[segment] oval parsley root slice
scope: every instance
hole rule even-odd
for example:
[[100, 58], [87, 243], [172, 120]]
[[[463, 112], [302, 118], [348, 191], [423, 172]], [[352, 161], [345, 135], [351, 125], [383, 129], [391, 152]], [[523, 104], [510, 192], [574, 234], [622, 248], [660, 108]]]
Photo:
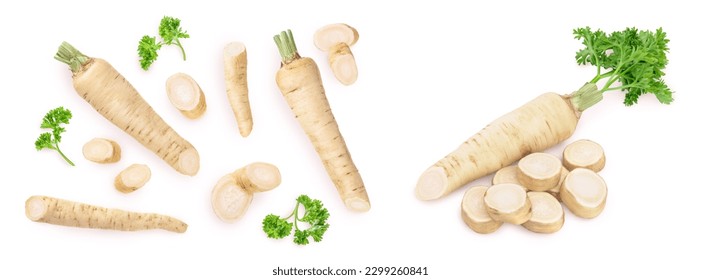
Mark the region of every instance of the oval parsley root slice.
[[558, 183], [560, 179], [562, 164], [560, 160], [551, 154], [545, 153], [533, 153], [521, 159], [518, 163], [517, 174], [519, 182], [525, 187], [532, 191], [545, 191], [554, 188]]
[[552, 93], [546, 93], [492, 122], [479, 132], [462, 143], [452, 152], [428, 168], [419, 178], [415, 188], [416, 197], [421, 200], [431, 200], [440, 198], [476, 179], [480, 178], [514, 162], [533, 152], [540, 152], [563, 141], [572, 135], [577, 125], [581, 113], [603, 100], [603, 92], [618, 90], [625, 92], [624, 104], [628, 106], [636, 104], [640, 96], [647, 93], [654, 94], [660, 103], [668, 104], [673, 101], [672, 92], [662, 79], [667, 62], [668, 40], [661, 28], [654, 31], [642, 31], [635, 28], [628, 28], [608, 34], [600, 30], [594, 31], [587, 27], [573, 30], [575, 39], [582, 40], [584, 48], [576, 52], [575, 58], [578, 64], [589, 64], [596, 67], [596, 75], [576, 91], [569, 95], [563, 96]]
[[121, 159], [121, 149], [120, 145], [116, 142], [112, 140], [103, 138], [94, 138], [86, 143], [83, 147], [82, 151], [85, 158], [93, 162], [100, 163], [115, 163]]
[[563, 152], [563, 164], [568, 170], [572, 170], [576, 168], [586, 168], [598, 172], [604, 168], [605, 164], [605, 155], [602, 147], [597, 143], [590, 140], [582, 139], [571, 143], [566, 146]]
[[528, 220], [531, 216], [531, 205], [526, 192], [522, 186], [510, 183], [505, 183], [503, 184], [493, 185], [486, 190], [484, 197], [484, 203], [487, 209], [487, 212], [491, 218], [497, 221], [505, 222], [515, 224], [522, 224]]
[[328, 57], [330, 66], [334, 75], [338, 81], [345, 85], [349, 85], [353, 83], [357, 80], [358, 72], [354, 56], [349, 47], [358, 41], [359, 36], [356, 29], [346, 24], [338, 23], [324, 26], [314, 33], [314, 43], [317, 48], [328, 53]]
[[241, 136], [246, 137], [251, 133], [253, 124], [251, 110], [249, 100], [249, 92], [247, 80], [247, 53], [245, 45], [240, 42], [231, 42], [224, 47], [224, 69], [226, 89], [229, 102], [234, 114], [238, 127]]
[[181, 221], [172, 217], [159, 214], [133, 212], [117, 209], [113, 209], [70, 201], [62, 199], [45, 196], [32, 196], [26, 200], [25, 207], [25, 214], [31, 221], [74, 227], [117, 230], [124, 231], [133, 231], [155, 229], [161, 229], [179, 233], [184, 233], [187, 229], [188, 225]]
[[199, 118], [206, 110], [206, 103], [205, 96], [199, 85], [197, 83], [192, 77], [184, 73], [176, 73], [169, 77], [166, 82], [166, 89], [167, 95], [172, 105], [177, 109], [185, 116], [191, 119]]
[[531, 205], [531, 210], [532, 214], [530, 219], [526, 222], [522, 224], [523, 227], [531, 231], [539, 233], [553, 233], [560, 230], [564, 223], [564, 212], [562, 206], [557, 199], [550, 194], [543, 192], [528, 192], [527, 195]]
[[233, 223], [242, 217], [248, 209], [253, 197], [253, 193], [269, 191], [280, 185], [281, 177], [278, 168], [270, 163], [255, 162], [222, 177], [213, 188], [212, 193], [211, 201], [214, 212], [222, 221], [229, 223]]
[[330, 108], [316, 63], [310, 58], [300, 57], [297, 51], [291, 31], [289, 31], [273, 36], [282, 58], [282, 64], [276, 75], [276, 82], [281, 92], [302, 128], [312, 143], [346, 207], [351, 210], [361, 212], [368, 211], [370, 207], [370, 202], [362, 179], [352, 159], [338, 125]]
[[[514, 165], [510, 165], [502, 168], [497, 171], [494, 175], [492, 179], [492, 185], [500, 184], [505, 183], [511, 183], [521, 185], [518, 179], [518, 166]], [[529, 190], [524, 187], [525, 192]]]
[[569, 172], [560, 190], [560, 197], [563, 202], [573, 214], [583, 218], [593, 218], [599, 215], [605, 207], [607, 195], [607, 186], [604, 180], [595, 172], [591, 170], [583, 168], [577, 168]]
[[491, 233], [500, 228], [503, 223], [495, 220], [491, 218], [487, 211], [484, 201], [485, 192], [487, 191], [488, 187], [484, 186], [474, 186], [466, 191], [463, 197], [461, 207], [461, 216], [466, 225], [475, 232], [484, 234]]
[[122, 171], [115, 177], [114, 184], [115, 188], [119, 191], [123, 193], [130, 193], [139, 189], [145, 185], [149, 181], [151, 177], [151, 172], [150, 168], [146, 165], [142, 164], [133, 164], [128, 167]]
[[563, 184], [566, 177], [569, 173], [569, 169], [568, 171], [564, 166], [561, 168], [560, 179], [557, 185], [553, 188], [546, 191], [548, 193], [555, 197], [558, 201], [561, 201], [560, 194], [560, 190]]
[[153, 109], [124, 77], [106, 61], [99, 58], [92, 58], [83, 54], [68, 43], [62, 42], [55, 59], [67, 64], [72, 72], [73, 85], [77, 93], [99, 113], [118, 127], [133, 137], [144, 146], [156, 154], [180, 173], [192, 176], [196, 174], [200, 168], [198, 151], [170, 127]]

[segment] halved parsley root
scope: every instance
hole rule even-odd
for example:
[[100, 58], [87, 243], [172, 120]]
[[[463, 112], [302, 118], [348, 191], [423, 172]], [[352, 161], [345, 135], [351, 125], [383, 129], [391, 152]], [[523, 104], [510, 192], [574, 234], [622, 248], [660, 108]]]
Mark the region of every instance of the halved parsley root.
[[487, 208], [487, 212], [491, 218], [497, 221], [515, 224], [522, 224], [528, 220], [531, 216], [531, 206], [530, 202], [527, 198], [527, 194], [523, 187], [519, 185], [510, 183], [504, 183], [491, 186], [486, 191], [484, 197], [484, 204]]
[[576, 168], [586, 168], [598, 172], [604, 168], [605, 164], [605, 155], [602, 147], [597, 143], [590, 140], [583, 139], [571, 143], [566, 146], [563, 152], [563, 164], [568, 170], [572, 170]]
[[82, 152], [85, 158], [90, 161], [97, 163], [115, 163], [121, 159], [121, 149], [120, 145], [116, 142], [112, 140], [103, 138], [94, 138], [83, 145]]
[[346, 207], [351, 210], [362, 212], [370, 210], [370, 202], [362, 179], [352, 159], [327, 100], [317, 65], [312, 59], [299, 56], [290, 30], [274, 37], [282, 59], [282, 64], [276, 75], [276, 82], [281, 92], [299, 123], [312, 143]]
[[117, 209], [113, 209], [70, 201], [62, 199], [45, 196], [32, 196], [25, 201], [25, 214], [32, 221], [65, 226], [86, 228], [105, 229], [125, 231], [133, 231], [155, 229], [160, 229], [180, 233], [186, 232], [188, 225], [185, 223], [172, 217], [159, 214], [133, 212]]
[[176, 73], [169, 77], [166, 82], [166, 89], [167, 95], [172, 105], [177, 109], [185, 116], [191, 119], [199, 118], [206, 110], [206, 103], [205, 96], [199, 85], [197, 83], [192, 77], [184, 73]]
[[605, 207], [607, 195], [607, 186], [604, 180], [595, 172], [591, 170], [583, 168], [577, 168], [569, 172], [560, 190], [560, 197], [563, 202], [573, 214], [583, 218], [593, 218], [599, 215]]
[[121, 129], [132, 136], [144, 146], [155, 153], [180, 173], [188, 175], [195, 175], [199, 169], [199, 155], [196, 149], [171, 128], [153, 109], [124, 77], [106, 61], [99, 58], [92, 58], [83, 54], [68, 43], [63, 42], [54, 58], [67, 64], [72, 72], [73, 84], [76, 92], [104, 117]]
[[[514, 165], [510, 165], [502, 168], [497, 171], [494, 175], [492, 179], [492, 185], [500, 184], [505, 183], [511, 183], [521, 185], [518, 179], [518, 166]], [[525, 191], [529, 191], [527, 188], [523, 187]]]
[[247, 78], [247, 53], [245, 45], [240, 42], [231, 42], [224, 47], [224, 68], [226, 88], [228, 99], [231, 107], [234, 113], [238, 128], [241, 136], [246, 137], [251, 133], [253, 124], [251, 110], [249, 100], [249, 96]]
[[500, 228], [503, 223], [492, 219], [488, 213], [484, 200], [485, 193], [489, 187], [486, 186], [473, 186], [466, 191], [463, 197], [461, 207], [461, 216], [466, 225], [474, 231], [483, 234], [491, 233]]
[[122, 171], [115, 177], [114, 184], [115, 188], [119, 191], [123, 193], [130, 193], [137, 190], [142, 187], [150, 180], [151, 176], [151, 172], [150, 168], [146, 165], [142, 164], [133, 164], [128, 167]]
[[531, 231], [539, 233], [553, 233], [559, 231], [563, 225], [565, 218], [562, 206], [558, 200], [550, 194], [543, 192], [537, 192], [534, 191], [526, 193], [531, 204], [531, 210], [532, 214], [529, 220], [521, 225]]
[[233, 223], [244, 215], [249, 207], [253, 197], [253, 193], [269, 191], [280, 185], [281, 177], [278, 168], [272, 164], [260, 162], [256, 162], [248, 165], [222, 177], [213, 188], [212, 193], [211, 201], [214, 212], [223, 222]]
[[330, 24], [323, 27], [316, 31], [314, 35], [314, 43], [316, 47], [322, 51], [328, 52], [330, 66], [334, 74], [338, 81], [345, 85], [349, 85], [353, 83], [357, 80], [358, 72], [354, 56], [349, 47], [358, 41], [359, 36], [356, 29], [346, 24], [340, 23], [335, 24]]
[[518, 180], [523, 186], [532, 191], [546, 191], [556, 186], [560, 179], [562, 164], [558, 158], [548, 153], [533, 153], [526, 156], [519, 161], [517, 167], [517, 174]]
[[[577, 64], [590, 64], [596, 66], [596, 76], [572, 94], [563, 96], [553, 93], [547, 93], [539, 96], [519, 108], [497, 119], [463, 143], [455, 150], [431, 166], [419, 177], [415, 190], [416, 197], [421, 200], [431, 200], [441, 198], [472, 181], [496, 171], [502, 167], [510, 164], [533, 152], [542, 151], [563, 141], [572, 135], [578, 123], [581, 113], [603, 99], [603, 92], [617, 90], [626, 92], [624, 104], [628, 106], [636, 103], [642, 94], [653, 93], [662, 104], [668, 104], [673, 101], [672, 93], [662, 79], [667, 62], [666, 53], [668, 51], [666, 35], [660, 28], [655, 31], [642, 31], [632, 28], [607, 34], [602, 31], [592, 31], [589, 27], [574, 29], [575, 39], [582, 39], [585, 47], [576, 53]], [[605, 81], [600, 89], [596, 83]]]

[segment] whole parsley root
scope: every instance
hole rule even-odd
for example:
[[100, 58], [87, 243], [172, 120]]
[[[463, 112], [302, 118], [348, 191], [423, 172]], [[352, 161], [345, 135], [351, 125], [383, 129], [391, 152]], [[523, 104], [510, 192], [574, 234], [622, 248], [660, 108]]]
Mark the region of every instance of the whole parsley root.
[[69, 124], [69, 122], [72, 117], [71, 111], [62, 107], [59, 107], [51, 110], [44, 116], [40, 127], [44, 129], [52, 129], [51, 133], [47, 132], [40, 134], [40, 135], [35, 142], [35, 147], [38, 151], [44, 149], [49, 149], [57, 151], [65, 161], [74, 167], [74, 163], [60, 150], [59, 145], [61, 139], [61, 134], [66, 131], [62, 124]]
[[175, 45], [179, 47], [183, 56], [183, 60], [186, 60], [186, 55], [183, 47], [179, 39], [190, 38], [189, 34], [180, 27], [180, 19], [167, 16], [164, 16], [161, 20], [159, 27], [159, 35], [163, 40], [162, 42], [158, 42], [155, 37], [144, 35], [140, 41], [137, 50], [140, 57], [140, 64], [143, 70], [147, 70], [150, 66], [158, 57], [158, 50], [164, 45]]
[[[640, 31], [635, 28], [629, 28], [608, 34], [600, 30], [592, 31], [589, 27], [574, 29], [574, 37], [582, 41], [584, 48], [578, 51], [575, 56], [577, 63], [582, 65], [589, 64], [596, 67], [596, 76], [578, 90], [568, 95], [561, 95], [554, 93], [545, 93], [511, 112], [497, 119], [463, 143], [455, 150], [431, 166], [420, 176], [415, 189], [415, 196], [421, 200], [431, 200], [443, 197], [467, 183], [491, 173], [518, 160], [531, 153], [542, 151], [563, 141], [573, 134], [578, 123], [581, 113], [603, 99], [603, 92], [617, 90], [625, 93], [624, 105], [629, 106], [635, 104], [641, 95], [647, 93], [654, 94], [660, 103], [667, 104], [673, 101], [672, 92], [662, 80], [663, 71], [668, 61], [666, 55], [668, 51], [666, 34], [661, 28], [654, 31]], [[603, 83], [602, 87], [598, 89], [598, 83]]]
[[[293, 242], [299, 245], [304, 245], [309, 244], [309, 236], [316, 242], [320, 242], [329, 226], [326, 222], [329, 217], [328, 210], [324, 207], [322, 202], [316, 199], [312, 199], [305, 195], [300, 195], [297, 199], [296, 205], [292, 213], [285, 218], [272, 214], [267, 215], [262, 222], [263, 226], [263, 230], [269, 238], [280, 239], [285, 237], [291, 234], [293, 228], [295, 229]], [[309, 224], [309, 228], [301, 229], [299, 225], [300, 221]], [[304, 214], [300, 216], [300, 204], [304, 209]], [[287, 222], [289, 218], [294, 218], [293, 222]]]

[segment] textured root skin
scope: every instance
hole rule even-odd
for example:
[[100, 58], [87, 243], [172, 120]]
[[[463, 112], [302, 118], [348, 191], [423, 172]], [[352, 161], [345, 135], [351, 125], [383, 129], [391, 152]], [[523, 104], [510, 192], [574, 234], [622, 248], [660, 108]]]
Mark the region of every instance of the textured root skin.
[[[345, 85], [350, 85], [354, 83], [357, 79], [358, 73], [357, 66], [355, 61], [354, 56], [349, 47], [346, 43], [340, 43], [333, 46], [329, 50], [329, 63], [334, 75], [338, 81]], [[345, 70], [350, 71], [349, 73], [346, 73]]]
[[[116, 142], [112, 140], [103, 138], [95, 138], [84, 145], [83, 150], [83, 154], [85, 158], [91, 161], [98, 163], [113, 163], [118, 162], [121, 158], [121, 149], [120, 145]], [[107, 141], [112, 148], [112, 153], [111, 157], [103, 159], [99, 159], [93, 158], [85, 153], [88, 145], [90, 145], [94, 141]]]
[[[33, 221], [65, 226], [86, 228], [105, 229], [125, 231], [133, 231], [155, 229], [161, 229], [179, 233], [184, 233], [187, 229], [188, 225], [181, 221], [172, 217], [153, 213], [143, 213], [133, 212], [117, 209], [112, 209], [75, 202], [67, 200], [44, 196], [32, 196], [25, 202], [25, 213], [28, 218]], [[39, 205], [44, 208], [37, 214], [32, 208]]]
[[293, 113], [312, 143], [346, 207], [351, 210], [363, 212], [370, 210], [370, 202], [362, 179], [352, 159], [330, 108], [322, 83], [318, 67], [311, 58], [299, 58], [287, 64], [283, 64], [281, 69], [277, 71], [276, 78], [277, 84]]
[[249, 99], [247, 76], [247, 52], [245, 46], [243, 51], [237, 55], [230, 57], [225, 56], [225, 78], [227, 95], [232, 109], [234, 113], [238, 128], [241, 136], [246, 137], [251, 133], [253, 124], [252, 116]]
[[[144, 146], [155, 153], [180, 173], [187, 175], [195, 175], [199, 169], [199, 155], [194, 147], [171, 128], [153, 109], [141, 96], [131, 84], [106, 61], [98, 58], [91, 58], [79, 71], [73, 75], [73, 84], [78, 94], [92, 106], [99, 113], [118, 127], [133, 137]], [[187, 156], [186, 160], [180, 158], [185, 152]]]
[[[539, 96], [513, 111], [495, 120], [463, 143], [455, 150], [426, 170], [417, 183], [416, 192], [417, 198], [423, 200], [437, 199], [446, 195], [472, 181], [496, 171], [512, 163], [533, 152], [542, 151], [565, 140], [572, 135], [576, 127], [580, 113], [573, 108], [567, 96], [563, 96], [553, 93], [546, 93]], [[434, 178], [442, 175], [441, 185], [436, 186], [434, 182], [424, 182], [427, 174], [433, 174]]]

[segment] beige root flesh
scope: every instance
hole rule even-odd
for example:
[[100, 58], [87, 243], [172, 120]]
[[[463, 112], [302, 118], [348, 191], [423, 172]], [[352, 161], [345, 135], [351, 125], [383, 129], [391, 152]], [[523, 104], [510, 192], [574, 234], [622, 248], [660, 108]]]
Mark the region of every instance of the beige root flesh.
[[345, 85], [353, 84], [357, 80], [358, 72], [356, 62], [353, 54], [349, 48], [357, 41], [359, 36], [357, 30], [345, 24], [338, 24], [330, 24], [319, 29], [314, 35], [314, 43], [317, 48], [328, 53], [328, 58], [330, 66], [334, 75], [338, 81]]
[[245, 45], [240, 42], [231, 42], [224, 47], [224, 66], [225, 82], [228, 99], [237, 123], [240, 135], [246, 137], [251, 133], [253, 124], [252, 116], [249, 99], [249, 92], [247, 80], [247, 53]]
[[105, 229], [127, 231], [131, 231], [155, 229], [162, 229], [173, 232], [182, 233], [186, 231], [188, 226], [183, 222], [169, 216], [151, 213], [143, 213], [133, 212], [117, 209], [113, 209], [96, 206], [45, 196], [32, 196], [26, 200], [25, 207], [25, 214], [32, 221], [65, 226], [87, 228]]
[[532, 214], [530, 219], [521, 225], [531, 231], [539, 233], [553, 233], [560, 230], [564, 223], [564, 212], [562, 206], [557, 199], [550, 194], [543, 192], [532, 192], [534, 191], [526, 193], [531, 204], [531, 210]]
[[607, 186], [604, 180], [595, 172], [589, 169], [581, 168], [577, 168], [569, 172], [560, 190], [560, 197], [563, 202], [573, 214], [583, 218], [593, 218], [599, 215], [605, 207], [607, 195]]
[[466, 225], [475, 232], [484, 234], [491, 233], [500, 228], [503, 223], [495, 220], [490, 217], [484, 202], [484, 195], [488, 188], [485, 186], [474, 186], [467, 190], [464, 195], [461, 206], [461, 216]]
[[82, 149], [83, 154], [86, 159], [98, 163], [115, 163], [121, 159], [121, 149], [120, 145], [116, 142], [112, 140], [103, 138], [95, 138], [85, 143]]
[[166, 89], [167, 95], [172, 105], [177, 109], [185, 116], [191, 119], [199, 118], [206, 110], [206, 103], [205, 96], [199, 85], [197, 83], [191, 76], [183, 73], [176, 73], [169, 77], [166, 82]]
[[151, 177], [151, 172], [150, 168], [146, 165], [142, 164], [133, 164], [128, 167], [122, 171], [115, 177], [114, 184], [115, 188], [119, 191], [123, 193], [130, 193], [139, 189], [145, 185], [149, 181]]
[[531, 215], [531, 204], [527, 197], [527, 194], [521, 186], [509, 183], [502, 184], [494, 185], [485, 190], [484, 203], [487, 209], [489, 216], [496, 221], [498, 221], [515, 224], [522, 224], [530, 219]]
[[253, 193], [269, 191], [279, 186], [281, 180], [281, 176], [277, 167], [268, 163], [257, 162], [250, 164], [222, 177], [213, 188], [211, 200], [212, 206], [216, 216], [225, 222], [232, 223], [238, 220], [247, 212], [253, 197]]
[[525, 187], [532, 191], [546, 191], [556, 187], [560, 179], [562, 164], [560, 160], [551, 154], [538, 152], [527, 155], [519, 161], [517, 167], [518, 175], [518, 181]]
[[565, 148], [563, 152], [563, 164], [568, 170], [572, 170], [576, 168], [586, 168], [598, 172], [604, 168], [605, 164], [605, 155], [602, 147], [597, 143], [590, 140], [582, 139], [569, 144]]

